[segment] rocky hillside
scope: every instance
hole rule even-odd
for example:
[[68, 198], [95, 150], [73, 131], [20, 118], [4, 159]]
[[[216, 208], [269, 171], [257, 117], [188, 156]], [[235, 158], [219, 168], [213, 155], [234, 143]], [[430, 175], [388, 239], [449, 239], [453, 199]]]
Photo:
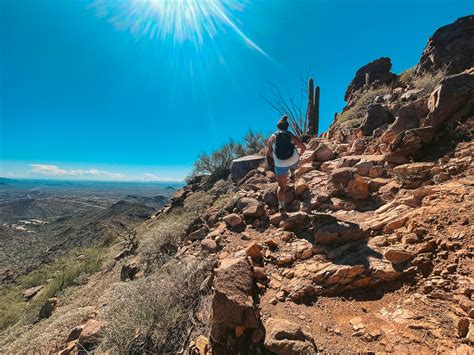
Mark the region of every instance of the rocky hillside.
[[[319, 352], [469, 353], [474, 351], [474, 267], [473, 259], [474, 147], [472, 140], [474, 117], [474, 16], [468, 16], [438, 30], [430, 40], [417, 67], [398, 76], [391, 72], [390, 58], [377, 59], [358, 70], [345, 95], [347, 105], [326, 133], [309, 141], [295, 180], [286, 193], [288, 214], [278, 214], [275, 175], [261, 164], [261, 156], [234, 161], [234, 181], [220, 181], [207, 191], [204, 177], [199, 177], [177, 193], [170, 205], [140, 227], [137, 248], [116, 247], [115, 260], [80, 289], [53, 302], [51, 316], [28, 328], [16, 326], [3, 337], [1, 351], [44, 349], [62, 350], [63, 354], [87, 349], [226, 354], [315, 354]], [[38, 338], [40, 328], [52, 331]], [[144, 321], [150, 313], [155, 317], [153, 321]], [[147, 298], [153, 298], [153, 306], [147, 303]]]

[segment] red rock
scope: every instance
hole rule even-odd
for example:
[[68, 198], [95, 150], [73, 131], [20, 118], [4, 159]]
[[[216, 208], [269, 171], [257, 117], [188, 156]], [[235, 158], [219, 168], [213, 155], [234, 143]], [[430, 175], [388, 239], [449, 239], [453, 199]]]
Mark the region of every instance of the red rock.
[[297, 231], [302, 230], [308, 227], [310, 220], [310, 219], [307, 213], [303, 212], [296, 212], [294, 213], [290, 213], [287, 218], [283, 219], [280, 223], [280, 225], [284, 230], [289, 231]]
[[310, 188], [309, 187], [305, 181], [301, 179], [299, 179], [295, 184], [295, 192], [297, 195], [301, 195], [306, 191]]
[[243, 219], [237, 214], [235, 213], [233, 213], [223, 217], [223, 219], [229, 226], [234, 227], [242, 223]]
[[100, 334], [104, 326], [104, 322], [100, 320], [96, 319], [90, 319], [84, 324], [81, 332], [78, 339], [78, 343], [82, 345], [84, 348], [88, 349], [92, 347], [97, 344], [100, 338]]
[[356, 176], [355, 178], [348, 182], [348, 195], [354, 199], [360, 200], [365, 199], [367, 199], [370, 195], [368, 185], [364, 177], [360, 176]]
[[262, 250], [261, 246], [256, 242], [252, 242], [246, 249], [246, 255], [251, 257], [254, 260], [258, 260], [262, 258], [263, 257]]
[[406, 262], [411, 260], [415, 257], [413, 253], [406, 250], [392, 248], [392, 249], [387, 250], [383, 256], [393, 264], [397, 264]]
[[38, 286], [29, 288], [24, 291], [23, 290], [23, 295], [26, 299], [30, 299], [32, 298], [40, 292], [44, 287], [44, 285], [42, 285]]

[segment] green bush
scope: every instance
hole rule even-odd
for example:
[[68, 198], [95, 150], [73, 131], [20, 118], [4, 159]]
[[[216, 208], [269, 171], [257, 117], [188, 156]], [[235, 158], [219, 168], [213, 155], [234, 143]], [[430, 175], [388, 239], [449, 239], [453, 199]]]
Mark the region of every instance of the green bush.
[[[24, 312], [26, 321], [30, 322], [36, 319], [40, 308], [48, 298], [58, 295], [67, 288], [71, 286], [82, 284], [87, 280], [88, 276], [100, 270], [102, 264], [104, 251], [103, 248], [97, 247], [76, 250], [76, 254], [70, 254], [59, 258], [50, 263], [41, 265], [38, 269], [17, 278], [13, 284], [0, 287], [0, 330], [4, 329], [18, 321]], [[29, 303], [23, 298], [22, 291], [28, 288], [40, 285], [46, 285]], [[84, 255], [80, 259], [76, 255]]]
[[243, 139], [243, 144], [237, 143], [231, 139], [225, 144], [211, 153], [201, 153], [196, 162], [194, 163], [193, 170], [187, 179], [188, 183], [194, 176], [203, 174], [210, 175], [209, 179], [212, 183], [222, 178], [225, 178], [231, 163], [235, 159], [250, 154], [258, 154], [265, 146], [265, 139], [262, 133], [255, 133], [250, 130]]
[[23, 296], [19, 288], [11, 285], [0, 287], [0, 331], [5, 329], [9, 326], [15, 323], [19, 320], [27, 305]]

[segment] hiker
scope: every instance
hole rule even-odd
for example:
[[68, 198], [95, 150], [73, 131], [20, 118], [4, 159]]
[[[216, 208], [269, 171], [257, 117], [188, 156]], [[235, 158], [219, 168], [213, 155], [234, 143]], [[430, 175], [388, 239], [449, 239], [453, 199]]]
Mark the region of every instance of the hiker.
[[[285, 213], [285, 194], [287, 185], [288, 173], [290, 173], [290, 179], [294, 181], [295, 170], [299, 164], [299, 157], [303, 154], [306, 149], [305, 145], [294, 135], [288, 131], [289, 125], [288, 118], [285, 114], [278, 122], [277, 125], [278, 131], [271, 135], [268, 141], [267, 158], [270, 162], [273, 158], [275, 172], [278, 184], [278, 194], [277, 192], [280, 213]], [[296, 146], [300, 150], [299, 153], [295, 146]]]

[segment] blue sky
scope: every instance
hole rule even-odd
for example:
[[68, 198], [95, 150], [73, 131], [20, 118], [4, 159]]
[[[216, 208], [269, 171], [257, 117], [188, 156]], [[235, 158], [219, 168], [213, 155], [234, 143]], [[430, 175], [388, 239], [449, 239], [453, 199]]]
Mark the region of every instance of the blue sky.
[[[416, 64], [429, 37], [439, 27], [450, 23], [459, 17], [474, 13], [474, 2], [470, 0], [288, 0], [202, 1], [192, 23], [180, 22], [189, 12], [183, 6], [196, 6], [197, 0], [183, 0], [179, 6], [171, 5], [164, 16], [162, 0], [0, 0], [0, 176], [136, 180], [180, 180], [187, 174], [199, 153], [217, 148], [231, 137], [238, 140], [250, 129], [267, 133], [273, 131], [278, 115], [261, 97], [268, 94], [271, 82], [298, 99], [301, 85], [299, 75], [311, 68], [311, 73], [321, 88], [321, 130], [328, 129], [335, 112], [344, 107], [343, 94], [358, 67], [382, 56], [392, 57], [393, 71], [398, 73]], [[200, 40], [195, 34], [201, 30]]]

